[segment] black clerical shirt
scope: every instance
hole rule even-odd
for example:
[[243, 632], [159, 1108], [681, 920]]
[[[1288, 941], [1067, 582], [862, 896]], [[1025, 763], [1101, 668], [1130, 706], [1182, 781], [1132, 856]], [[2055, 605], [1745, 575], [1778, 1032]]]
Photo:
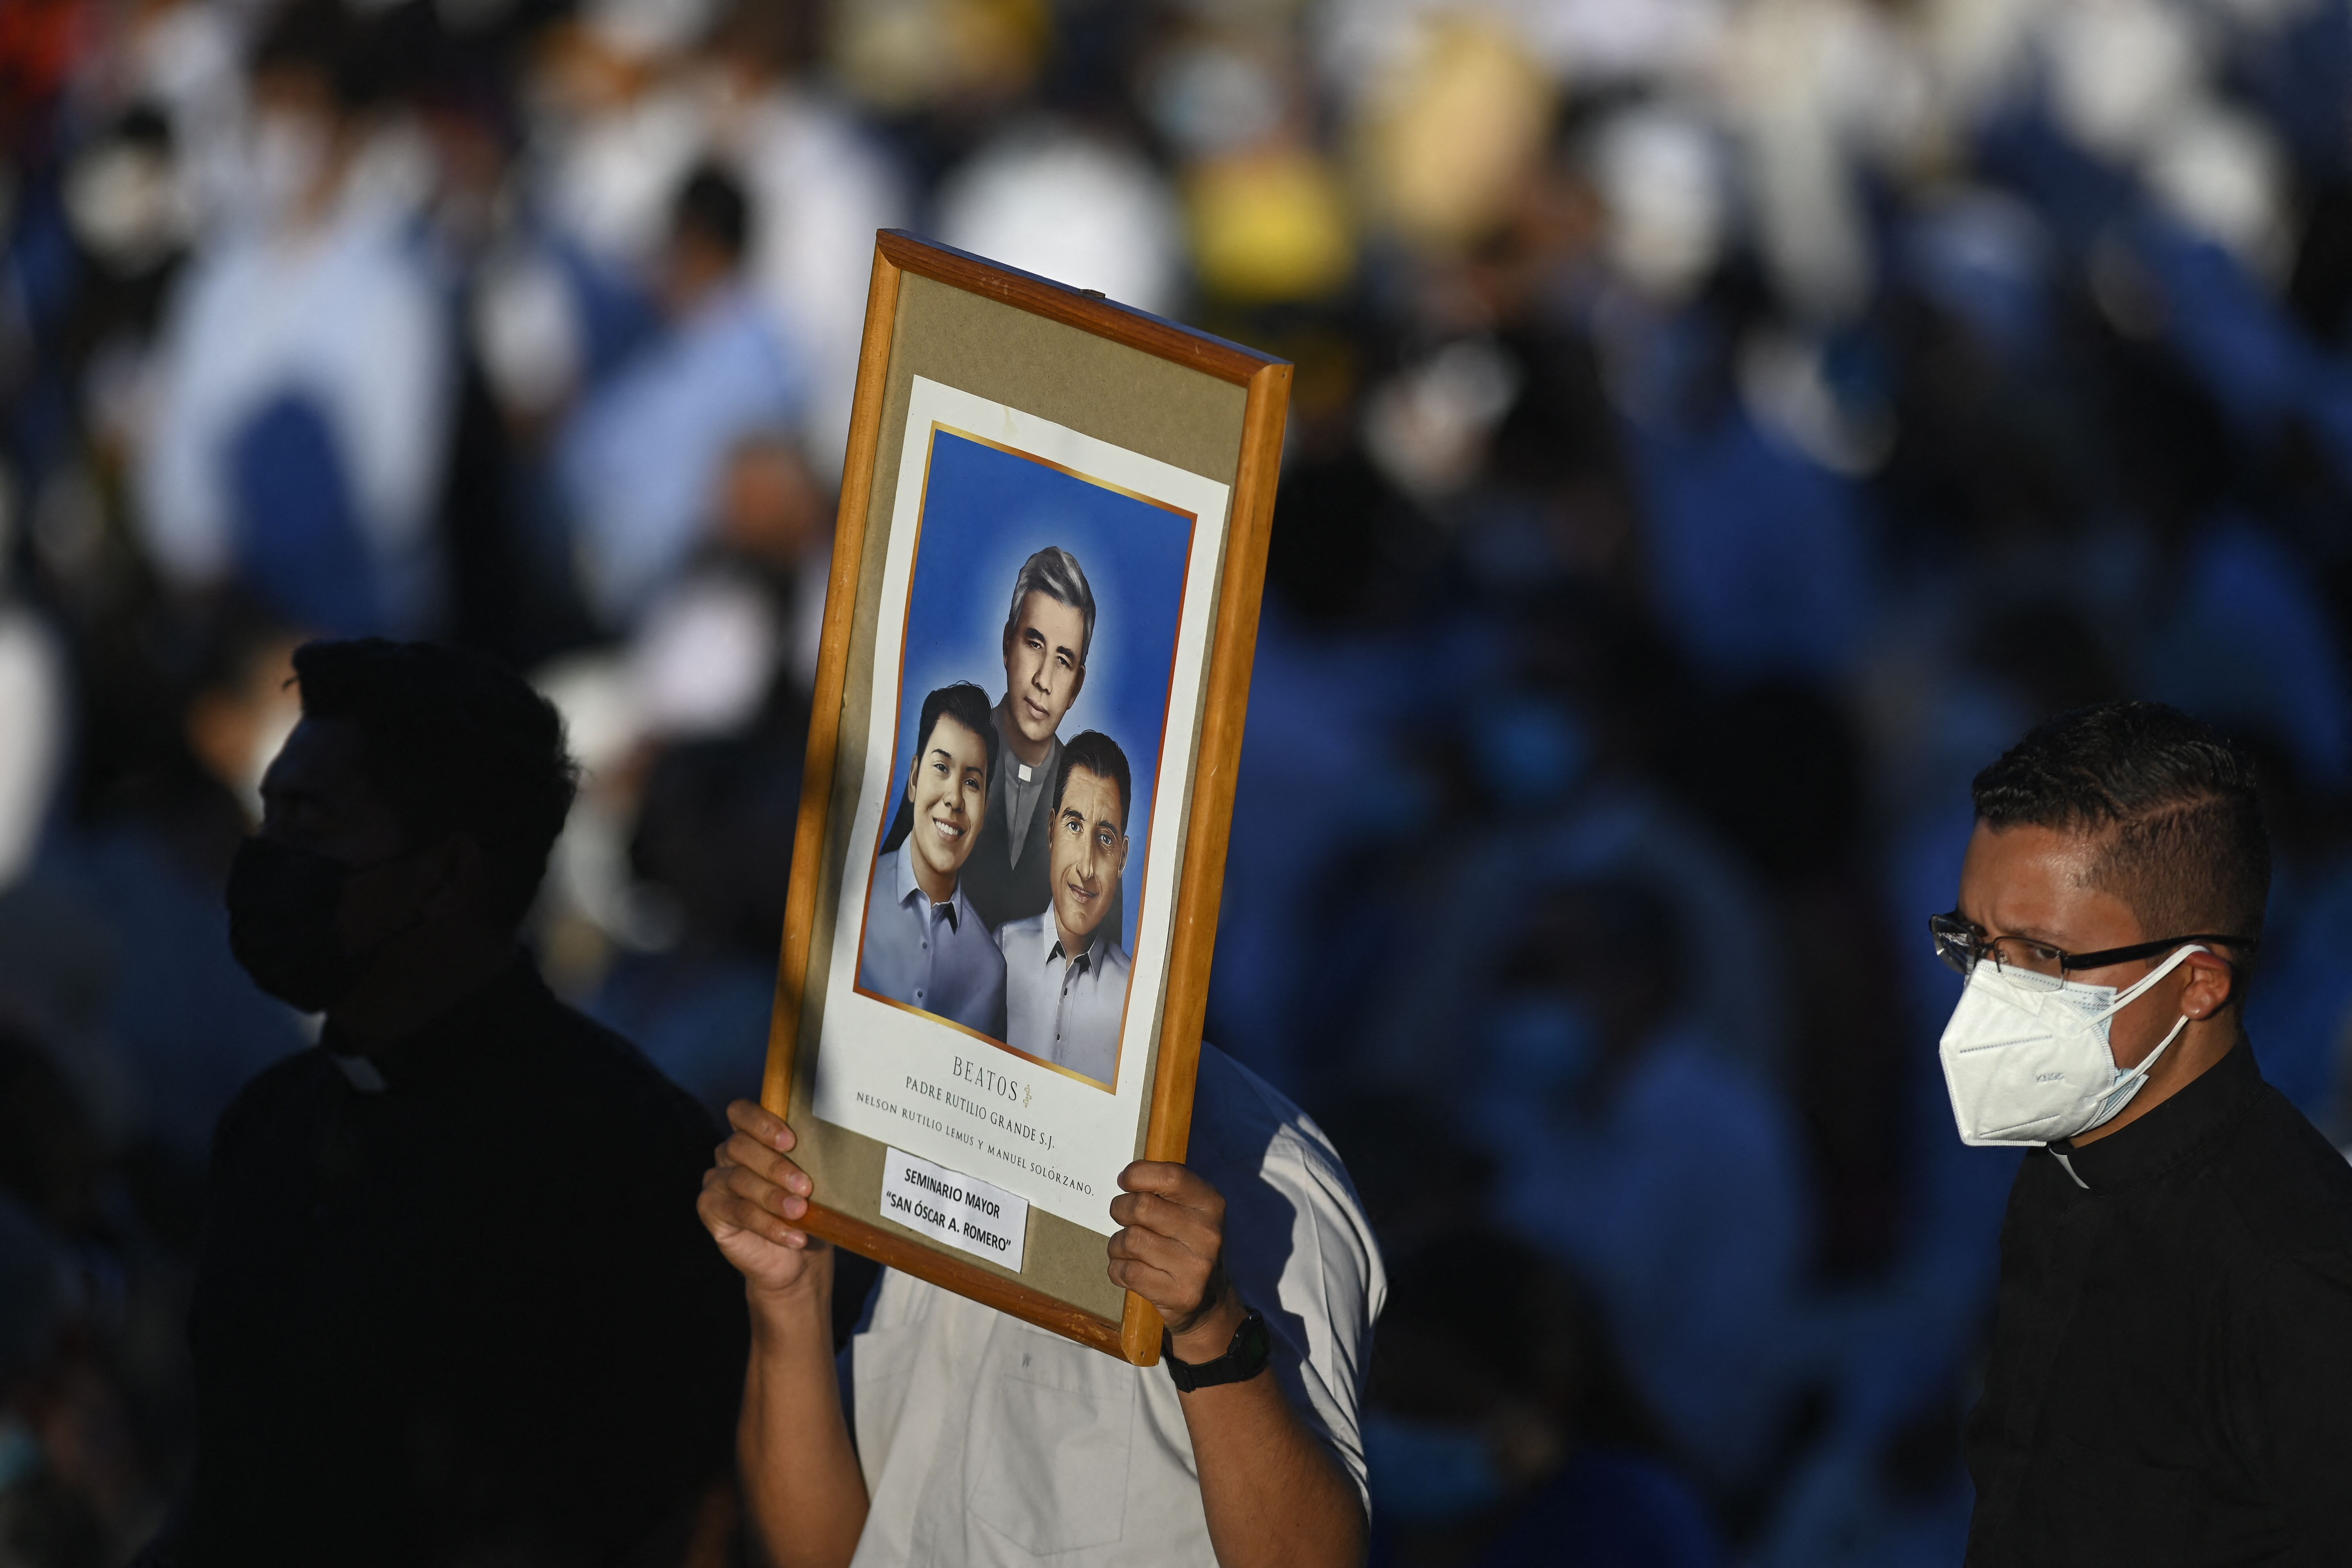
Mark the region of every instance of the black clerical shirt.
[[621, 1563], [676, 1552], [697, 1495], [728, 1473], [747, 1341], [741, 1286], [698, 1223], [695, 1197], [719, 1134], [703, 1111], [624, 1041], [558, 1003], [522, 960], [499, 981], [379, 1058], [337, 1059], [334, 1037], [257, 1077], [224, 1116], [216, 1138], [207, 1225], [191, 1316], [198, 1397], [198, 1453], [185, 1519], [169, 1558], [188, 1564]]
[[2352, 1565], [2352, 1168], [2259, 1073], [2244, 1044], [2138, 1121], [2084, 1147], [2060, 1146], [2075, 1175], [2049, 1150], [2029, 1152], [2015, 1183], [2002, 1233], [1998, 1316], [1985, 1394], [1968, 1424], [1968, 1458], [1978, 1493], [1967, 1562], [1972, 1568], [2168, 1568], [2210, 1564]]

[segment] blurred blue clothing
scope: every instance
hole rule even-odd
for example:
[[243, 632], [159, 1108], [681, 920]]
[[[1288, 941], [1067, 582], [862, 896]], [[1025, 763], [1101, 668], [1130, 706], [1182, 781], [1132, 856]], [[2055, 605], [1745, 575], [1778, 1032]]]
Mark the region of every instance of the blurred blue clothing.
[[2352, 171], [2352, 140], [2345, 137], [2345, 105], [2352, 102], [2352, 8], [2333, 4], [2282, 7], [2241, 36], [2231, 58], [2232, 77], [2250, 89], [2273, 125], [2292, 142], [2297, 162], [2308, 169], [2340, 178]]
[[[1296, 911], [1312, 901], [1314, 882], [1350, 842], [1410, 832], [1433, 804], [1393, 757], [1392, 725], [1397, 714], [1436, 710], [1452, 691], [1493, 684], [1500, 648], [1491, 628], [1423, 629], [1415, 639], [1310, 638], [1271, 597], [1261, 616], [1212, 981], [1212, 1026], [1228, 1051], [1281, 1089], [1298, 1086], [1304, 1068], [1293, 1023], [1321, 965], [1297, 962]], [[1345, 791], [1328, 787], [1334, 777], [1354, 781]]]
[[2352, 1128], [2341, 1124], [2347, 1026], [2352, 1024], [2352, 866], [2341, 861], [2317, 869], [2301, 888], [2288, 868], [2274, 880], [2262, 959], [2246, 1000], [2246, 1032], [2264, 1078], [2338, 1144], [2352, 1139]]
[[591, 1017], [631, 1040], [656, 1067], [723, 1120], [726, 1105], [737, 1099], [757, 1099], [761, 1088], [775, 990], [774, 963], [738, 958], [696, 960], [663, 955], [631, 955], [615, 964], [586, 1012]]
[[117, 973], [109, 994], [108, 1032], [131, 1071], [152, 1132], [176, 1153], [200, 1162], [205, 1157], [220, 1113], [256, 1073], [310, 1043], [300, 1015], [260, 992], [231, 956], [222, 889], [193, 872], [151, 829], [122, 825], [59, 845], [49, 868], [81, 898], [111, 935]]
[[2012, 362], [2040, 360], [2048, 346], [2054, 314], [2052, 289], [2053, 246], [2038, 216], [2015, 196], [1987, 191], [1965, 191], [1928, 206], [1906, 225], [1895, 241], [1903, 270], [1912, 286], [1969, 326], [1979, 339]]
[[2082, 147], [2057, 121], [2046, 101], [2027, 100], [1992, 117], [1977, 129], [1977, 162], [1981, 174], [2027, 197], [2063, 247], [2079, 258], [2111, 223], [2128, 213], [2137, 195], [2133, 176]]
[[1852, 484], [1768, 436], [1743, 408], [1687, 431], [1634, 421], [1629, 441], [1642, 493], [1643, 536], [1656, 615], [1704, 674], [1728, 686], [1781, 675], [1836, 682], [1851, 670], [1871, 626], [1874, 587], [1861, 499]]
[[1526, 1501], [1476, 1560], [1477, 1568], [1715, 1568], [1727, 1561], [1700, 1496], [1688, 1481], [1661, 1463], [1630, 1453], [1599, 1450], [1581, 1453]]
[[[1666, 1465], [1630, 1452], [1599, 1449], [1580, 1452], [1557, 1474], [1515, 1502], [1484, 1549], [1462, 1560], [1471, 1568], [1717, 1568], [1727, 1561], [1703, 1500], [1691, 1484]], [[1393, 1568], [1398, 1560], [1395, 1523], [1382, 1515], [1380, 1502], [1381, 1471], [1372, 1473], [1375, 1498], [1369, 1568]]]
[[1477, 1131], [1496, 1163], [1497, 1215], [1518, 1237], [1567, 1260], [1598, 1294], [1635, 1386], [1677, 1445], [1714, 1482], [1735, 1485], [1750, 1479], [1781, 1437], [1790, 1401], [1810, 1364], [1803, 1277], [1811, 1236], [1808, 1197], [1794, 1120], [1773, 1086], [1687, 1030], [1669, 1030], [1643, 1049], [1596, 1105], [1564, 1103], [1517, 1082], [1507, 1069], [1491, 1075], [1478, 1105]]
[[2284, 744], [2308, 782], [2324, 788], [2341, 788], [2352, 775], [2352, 689], [2328, 607], [2315, 586], [2312, 571], [2272, 532], [2239, 518], [2226, 516], [2206, 525], [2189, 544], [2179, 570], [2180, 598], [2144, 658], [2143, 690], [2228, 729], [2252, 730]]
[[265, 405], [231, 438], [228, 448], [236, 518], [237, 576], [256, 597], [284, 622], [328, 636], [342, 637], [383, 635], [388, 629], [374, 563], [371, 561], [331, 427], [313, 398], [291, 392]]
[[789, 432], [801, 411], [803, 376], [800, 365], [752, 295], [739, 285], [720, 289], [625, 363], [609, 382], [593, 391], [565, 430], [557, 458], [559, 477], [572, 514], [591, 603], [610, 625], [633, 622], [691, 553], [711, 512], [717, 487], [732, 450], [750, 437]]
[[2221, 246], [2160, 219], [2145, 218], [2132, 226], [2133, 249], [2166, 297], [2168, 330], [2176, 349], [2242, 435], [2264, 447], [2276, 440], [2291, 417], [2306, 421], [2341, 485], [2352, 486], [2352, 363], [2313, 342], [2238, 259]]

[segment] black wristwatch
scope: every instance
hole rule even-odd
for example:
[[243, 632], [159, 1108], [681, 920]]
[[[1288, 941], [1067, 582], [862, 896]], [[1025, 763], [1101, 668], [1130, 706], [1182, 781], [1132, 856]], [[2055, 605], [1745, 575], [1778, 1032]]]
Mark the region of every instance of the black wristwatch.
[[1163, 1329], [1163, 1362], [1179, 1393], [1190, 1393], [1201, 1388], [1246, 1381], [1265, 1371], [1270, 1361], [1272, 1339], [1261, 1312], [1249, 1308], [1224, 1353], [1216, 1359], [1192, 1364], [1174, 1357], [1171, 1336]]

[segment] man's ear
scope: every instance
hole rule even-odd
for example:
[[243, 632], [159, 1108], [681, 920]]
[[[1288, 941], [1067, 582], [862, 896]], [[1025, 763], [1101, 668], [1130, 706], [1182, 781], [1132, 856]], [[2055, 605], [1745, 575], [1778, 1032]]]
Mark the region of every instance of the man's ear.
[[425, 850], [423, 857], [425, 879], [420, 902], [427, 914], [438, 918], [470, 905], [478, 905], [487, 897], [488, 876], [487, 860], [477, 839], [470, 833], [457, 832]]
[[1070, 695], [1070, 702], [1074, 703], [1083, 689], [1087, 674], [1087, 667], [1082, 663], [1076, 668], [1075, 679]]
[[2237, 970], [2227, 959], [2204, 952], [2192, 952], [2182, 964], [2189, 976], [2179, 1003], [2181, 1013], [2194, 1021], [2214, 1016], [2238, 998]]

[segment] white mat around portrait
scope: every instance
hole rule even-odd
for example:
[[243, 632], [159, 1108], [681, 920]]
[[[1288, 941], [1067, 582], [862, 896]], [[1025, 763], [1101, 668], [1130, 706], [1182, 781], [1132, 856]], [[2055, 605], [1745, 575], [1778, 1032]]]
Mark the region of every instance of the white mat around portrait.
[[[1118, 1172], [1136, 1156], [1148, 1094], [1151, 1039], [1167, 976], [1181, 842], [1230, 500], [1228, 486], [918, 375], [912, 384], [879, 604], [866, 748], [839, 896], [815, 1076], [814, 1108], [821, 1119], [1009, 1190], [1038, 1207], [1103, 1236], [1116, 1229], [1108, 1214]], [[928, 1016], [865, 996], [855, 988], [860, 933], [884, 812], [890, 807], [905, 628], [933, 425], [947, 426], [1194, 515], [1195, 521], [1145, 853], [1126, 872], [1145, 879], [1132, 949], [1133, 976], [1114, 1092], [1062, 1074]]]

